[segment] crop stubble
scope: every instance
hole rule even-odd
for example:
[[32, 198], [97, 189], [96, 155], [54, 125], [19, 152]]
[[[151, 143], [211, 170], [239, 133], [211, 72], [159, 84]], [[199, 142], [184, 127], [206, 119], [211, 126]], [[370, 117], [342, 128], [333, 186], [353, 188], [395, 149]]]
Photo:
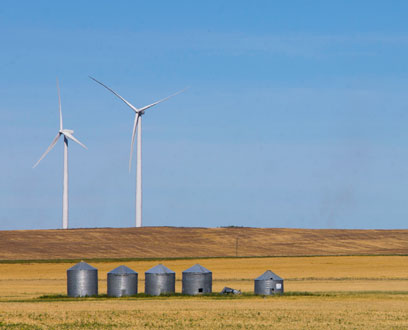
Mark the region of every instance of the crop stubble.
[[[66, 271], [72, 264], [56, 263], [0, 264], [0, 329], [30, 329], [76, 329], [181, 328], [228, 328], [265, 329], [276, 327], [284, 329], [305, 328], [408, 328], [408, 275], [407, 270], [408, 256], [375, 256], [369, 257], [309, 257], [183, 260], [167, 260], [162, 262], [176, 272], [177, 278], [181, 280], [181, 271], [198, 262], [213, 271], [214, 291], [219, 291], [225, 286], [231, 286], [248, 292], [253, 290], [253, 279], [269, 268], [285, 279], [285, 291], [331, 292], [327, 296], [323, 294], [316, 296], [246, 297], [227, 299], [208, 297], [189, 298], [177, 297], [154, 299], [96, 299], [73, 301], [52, 301], [30, 300], [43, 294], [66, 294]], [[134, 261], [124, 263], [139, 272], [139, 291], [144, 292], [144, 271], [155, 265], [159, 261]], [[123, 263], [91, 263], [99, 269], [100, 293], [106, 293], [106, 272]], [[177, 292], [181, 291], [181, 282], [177, 280]]]

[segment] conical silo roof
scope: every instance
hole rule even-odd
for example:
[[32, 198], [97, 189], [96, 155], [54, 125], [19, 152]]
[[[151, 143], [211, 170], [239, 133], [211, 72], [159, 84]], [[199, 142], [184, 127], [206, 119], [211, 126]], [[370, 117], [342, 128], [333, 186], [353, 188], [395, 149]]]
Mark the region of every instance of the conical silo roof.
[[165, 266], [161, 264], [159, 264], [146, 271], [145, 273], [152, 274], [163, 274], [176, 273]]
[[128, 267], [123, 265], [120, 266], [110, 271], [108, 274], [119, 274], [117, 275], [124, 274], [136, 274], [138, 273]]
[[267, 270], [267, 271], [257, 278], [254, 280], [283, 280], [283, 279], [271, 271], [269, 270]]
[[211, 273], [211, 271], [210, 271], [204, 267], [198, 264], [197, 264], [193, 266], [182, 272], [185, 273]]
[[73, 270], [98, 270], [87, 263], [82, 261], [80, 262], [68, 269], [68, 271]]

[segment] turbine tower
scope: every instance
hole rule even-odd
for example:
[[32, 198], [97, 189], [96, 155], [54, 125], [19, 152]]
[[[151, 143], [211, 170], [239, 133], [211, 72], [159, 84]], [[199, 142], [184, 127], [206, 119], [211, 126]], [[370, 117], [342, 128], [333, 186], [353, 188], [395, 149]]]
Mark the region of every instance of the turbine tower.
[[135, 137], [137, 129], [137, 139], [136, 172], [136, 213], [135, 217], [136, 227], [142, 227], [142, 117], [146, 110], [176, 95], [181, 93], [187, 89], [184, 89], [173, 94], [165, 98], [143, 107], [137, 108], [113, 90], [101, 82], [90, 76], [90, 78], [107, 89], [115, 95], [120, 99], [135, 112], [135, 117], [133, 127], [131, 142], [130, 156], [129, 161], [129, 173], [131, 168], [132, 157]]
[[58, 82], [57, 78], [57, 85], [59, 105], [59, 110], [60, 128], [57, 135], [44, 153], [33, 167], [34, 168], [38, 165], [43, 158], [51, 151], [56, 144], [59, 138], [62, 136], [64, 137], [64, 150], [63, 189], [63, 201], [62, 206], [63, 210], [62, 214], [63, 230], [68, 228], [68, 174], [68, 139], [73, 141], [77, 143], [86, 149], [88, 148], [77, 139], [73, 136], [74, 130], [64, 129], [63, 126], [60, 91]]

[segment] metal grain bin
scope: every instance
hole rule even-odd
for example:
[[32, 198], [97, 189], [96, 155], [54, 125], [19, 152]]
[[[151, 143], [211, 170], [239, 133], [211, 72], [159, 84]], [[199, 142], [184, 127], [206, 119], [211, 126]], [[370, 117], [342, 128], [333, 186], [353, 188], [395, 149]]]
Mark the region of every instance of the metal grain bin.
[[200, 265], [197, 264], [182, 272], [182, 293], [185, 294], [193, 295], [207, 293], [212, 293], [212, 272]]
[[284, 294], [284, 280], [280, 277], [268, 269], [264, 274], [255, 279], [254, 284], [254, 290], [255, 294], [261, 295], [265, 295]]
[[137, 294], [138, 290], [138, 273], [127, 267], [122, 265], [107, 273], [107, 292], [108, 296], [115, 297], [129, 296]]
[[91, 266], [85, 262], [80, 262], [67, 270], [67, 293], [69, 297], [78, 297], [91, 296], [98, 295], [98, 273], [97, 269]]
[[149, 295], [157, 295], [169, 293], [175, 293], [175, 272], [161, 264], [159, 264], [145, 272], [145, 293]]

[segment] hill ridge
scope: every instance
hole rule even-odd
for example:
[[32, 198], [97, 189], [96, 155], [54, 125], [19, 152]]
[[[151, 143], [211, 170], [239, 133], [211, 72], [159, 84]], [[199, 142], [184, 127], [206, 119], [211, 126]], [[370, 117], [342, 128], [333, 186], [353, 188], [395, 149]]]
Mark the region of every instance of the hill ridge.
[[165, 258], [215, 257], [284, 256], [339, 255], [408, 255], [408, 230], [398, 229], [393, 230], [381, 229], [304, 229], [282, 228], [228, 227], [211, 228], [199, 227], [166, 227], [116, 228], [77, 228], [65, 230], [55, 229], [0, 231], [0, 260], [90, 259]]

